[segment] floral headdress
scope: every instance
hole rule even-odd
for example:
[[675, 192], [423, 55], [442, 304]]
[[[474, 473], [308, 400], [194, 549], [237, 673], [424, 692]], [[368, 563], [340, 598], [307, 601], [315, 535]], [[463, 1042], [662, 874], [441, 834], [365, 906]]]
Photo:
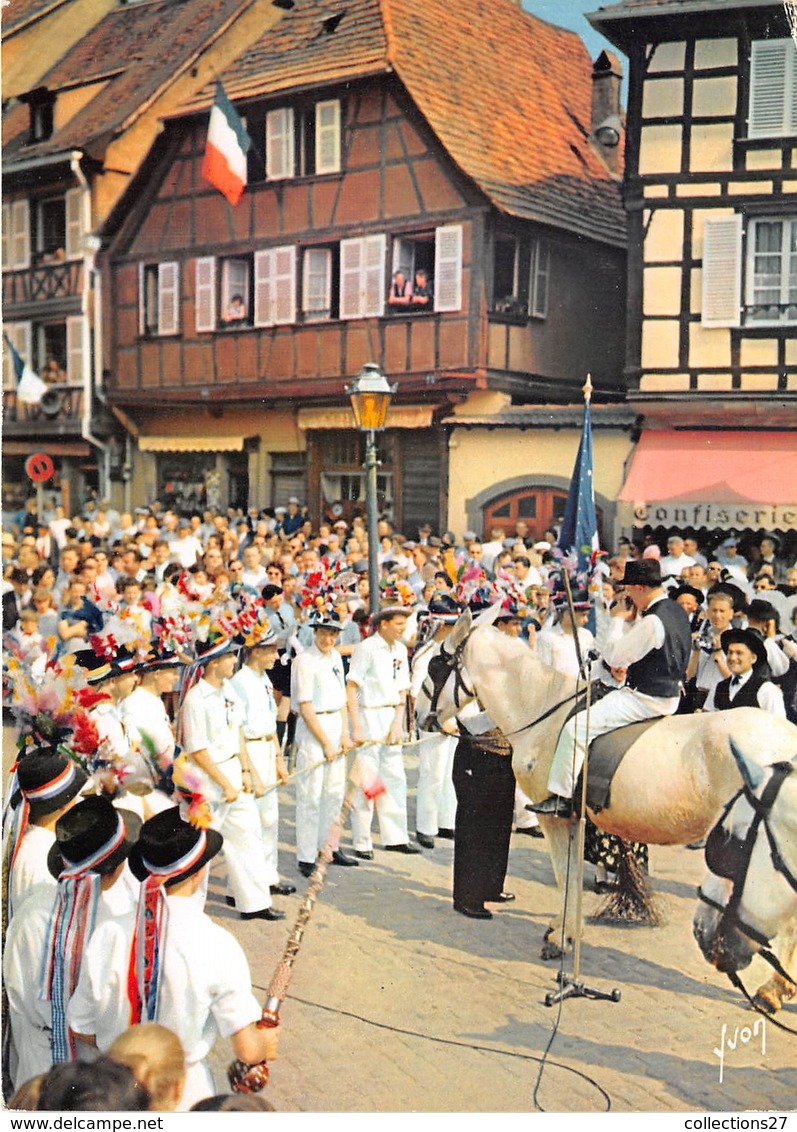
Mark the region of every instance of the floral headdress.
[[323, 613], [330, 612], [337, 601], [346, 600], [347, 592], [357, 581], [358, 575], [341, 561], [331, 562], [326, 558], [322, 558], [314, 569], [308, 573], [303, 590], [300, 605], [305, 610]]

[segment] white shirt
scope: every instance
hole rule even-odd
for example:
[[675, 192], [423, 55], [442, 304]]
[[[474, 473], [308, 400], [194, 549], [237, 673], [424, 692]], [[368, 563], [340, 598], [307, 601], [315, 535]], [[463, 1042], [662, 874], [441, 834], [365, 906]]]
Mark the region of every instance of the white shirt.
[[[261, 1008], [253, 994], [248, 964], [242, 948], [231, 934], [212, 921], [190, 897], [167, 897], [168, 920], [162, 954], [161, 995], [157, 1021], [173, 1031], [182, 1042], [189, 1071], [204, 1061], [219, 1035], [226, 1039], [260, 1018]], [[68, 1009], [68, 1022], [77, 1033], [94, 1034], [100, 1051], [106, 1052], [112, 1042], [129, 1027], [130, 1009], [127, 994], [127, 974], [135, 917], [129, 915], [98, 927], [85, 951], [79, 982]]]
[[229, 683], [240, 700], [244, 711], [243, 731], [246, 739], [262, 739], [276, 734], [277, 712], [271, 681], [266, 673], [259, 675], [248, 665], [244, 665], [231, 679]]
[[[761, 709], [781, 718], [786, 718], [785, 707], [781, 690], [770, 681], [766, 681], [760, 687], [756, 697], [758, 705]], [[729, 698], [732, 706], [737, 695], [754, 674], [752, 668], [739, 677], [739, 682], [735, 684], [732, 678], [729, 689]], [[704, 711], [715, 711], [720, 710], [715, 705], [716, 686], [709, 691], [704, 706]]]
[[679, 576], [684, 569], [697, 564], [696, 560], [690, 556], [682, 553], [680, 556], [666, 555], [660, 559], [660, 567], [662, 576], [671, 575]]
[[193, 535], [189, 535], [183, 538], [174, 539], [168, 543], [171, 559], [186, 569], [195, 565], [202, 552], [202, 546], [199, 540]]
[[400, 641], [390, 647], [378, 631], [377, 632], [354, 647], [347, 681], [358, 686], [359, 701], [364, 708], [375, 707], [396, 706], [401, 702], [402, 694], [409, 690], [410, 683], [407, 647]]
[[[574, 637], [566, 632], [559, 623], [553, 626], [547, 626], [537, 635], [535, 648], [538, 659], [563, 674], [575, 677], [580, 676]], [[587, 628], [578, 627], [578, 637], [582, 660], [586, 661], [587, 655], [594, 645], [594, 636]]]
[[187, 694], [183, 703], [181, 719], [183, 748], [189, 754], [206, 749], [217, 764], [223, 763], [240, 752], [240, 731], [244, 717], [244, 709], [229, 681], [225, 680], [220, 690], [216, 690], [202, 677]]
[[299, 712], [301, 703], [310, 703], [317, 713], [329, 713], [343, 710], [346, 706], [346, 698], [343, 659], [334, 647], [327, 655], [323, 653], [313, 644], [299, 655], [293, 662], [291, 677], [291, 705], [293, 710]]
[[29, 897], [43, 888], [52, 897], [57, 883], [47, 867], [47, 858], [50, 850], [55, 841], [55, 833], [31, 823], [24, 833], [16, 860], [10, 876], [8, 894], [8, 915], [10, 919]]
[[174, 736], [166, 708], [161, 697], [145, 688], [138, 686], [120, 703], [120, 714], [123, 725], [131, 727], [143, 740], [152, 744], [155, 756], [163, 759], [167, 762], [173, 758], [175, 749]]

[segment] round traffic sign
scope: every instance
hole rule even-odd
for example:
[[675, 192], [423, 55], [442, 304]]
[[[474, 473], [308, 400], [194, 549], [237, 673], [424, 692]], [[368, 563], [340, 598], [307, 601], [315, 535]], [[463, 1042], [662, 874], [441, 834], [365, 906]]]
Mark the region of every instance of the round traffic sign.
[[49, 480], [54, 474], [54, 464], [52, 459], [48, 454], [39, 452], [32, 455], [26, 460], [25, 467], [26, 473], [33, 482], [43, 482]]

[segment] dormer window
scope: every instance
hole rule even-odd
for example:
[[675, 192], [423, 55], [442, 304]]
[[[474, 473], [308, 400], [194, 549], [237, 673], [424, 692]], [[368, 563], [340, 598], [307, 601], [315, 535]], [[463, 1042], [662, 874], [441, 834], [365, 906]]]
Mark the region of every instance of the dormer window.
[[266, 170], [268, 180], [280, 180], [303, 176], [321, 175], [339, 172], [341, 167], [341, 104], [338, 99], [320, 101], [309, 105], [282, 107], [268, 112], [266, 116]]
[[54, 124], [54, 117], [55, 93], [41, 86], [25, 96], [21, 100], [28, 103], [30, 112], [29, 145], [46, 140], [52, 136]]

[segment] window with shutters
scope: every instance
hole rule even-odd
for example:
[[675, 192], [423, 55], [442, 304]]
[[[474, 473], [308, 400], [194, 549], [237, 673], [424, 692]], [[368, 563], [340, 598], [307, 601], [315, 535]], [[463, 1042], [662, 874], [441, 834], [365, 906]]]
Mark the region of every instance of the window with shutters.
[[139, 330], [143, 336], [159, 336], [179, 334], [180, 275], [178, 262], [173, 261], [166, 261], [156, 264], [139, 264]]
[[80, 189], [59, 195], [31, 201], [31, 240], [34, 262], [38, 264], [61, 262], [68, 258], [78, 258], [81, 254], [82, 231]]
[[237, 326], [253, 325], [251, 297], [254, 266], [254, 255], [223, 258], [220, 262], [221, 271], [220, 294], [220, 318], [224, 328], [233, 329]]
[[[402, 315], [461, 310], [462, 304], [462, 225], [451, 225], [415, 233], [402, 234], [392, 239], [392, 273], [388, 291], [388, 309], [391, 314]], [[403, 290], [408, 301], [401, 303], [395, 302], [399, 290]]]
[[386, 240], [386, 235], [381, 233], [365, 237], [343, 240], [340, 245], [340, 319], [352, 319], [381, 316], [384, 312]]
[[294, 246], [284, 246], [257, 251], [254, 256], [254, 325], [260, 327], [294, 324], [296, 320], [296, 252]]
[[3, 379], [2, 386], [4, 390], [12, 391], [16, 389], [16, 377], [12, 357], [6, 342], [7, 339], [24, 363], [33, 364], [32, 354], [33, 326], [29, 320], [20, 322], [5, 322], [3, 328], [4, 339], [3, 344]]
[[339, 266], [338, 247], [305, 248], [302, 257], [302, 279], [301, 283], [302, 305], [302, 321], [306, 323], [329, 320], [338, 316], [337, 294], [338, 290]]
[[797, 46], [791, 38], [754, 41], [751, 46], [750, 94], [748, 136], [752, 138], [778, 137], [797, 135]]
[[[47, 385], [80, 385], [83, 379], [84, 319], [80, 315], [46, 322], [12, 322], [5, 325], [4, 330], [20, 356]], [[4, 388], [13, 388], [13, 383], [9, 384], [9, 372], [6, 366], [4, 373]]]
[[797, 324], [797, 217], [752, 219], [748, 227], [745, 300], [745, 324], [750, 325]]
[[266, 176], [270, 180], [338, 173], [341, 168], [341, 102], [337, 98], [279, 108], [268, 112], [265, 117], [266, 160]]
[[23, 269], [30, 266], [30, 205], [26, 198], [2, 204], [2, 266], [4, 270]]

